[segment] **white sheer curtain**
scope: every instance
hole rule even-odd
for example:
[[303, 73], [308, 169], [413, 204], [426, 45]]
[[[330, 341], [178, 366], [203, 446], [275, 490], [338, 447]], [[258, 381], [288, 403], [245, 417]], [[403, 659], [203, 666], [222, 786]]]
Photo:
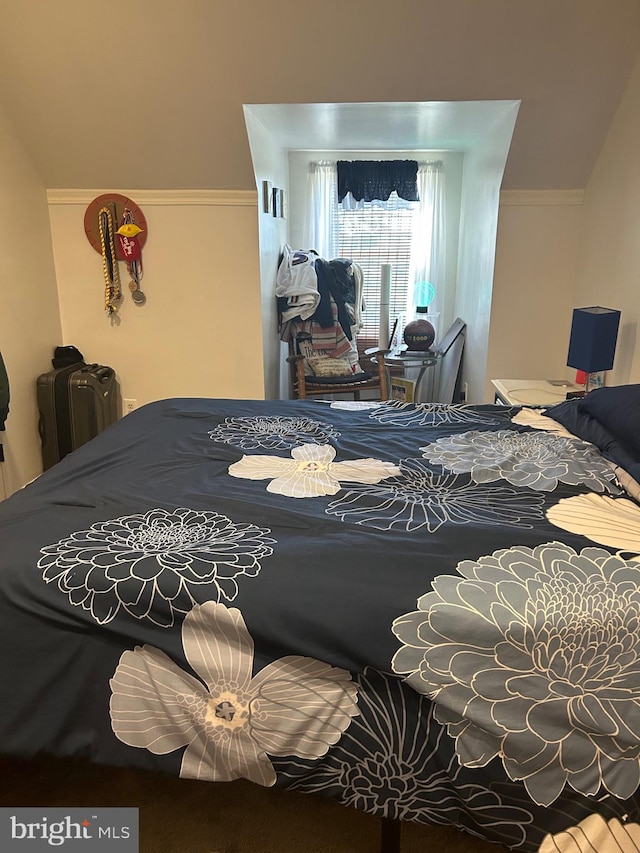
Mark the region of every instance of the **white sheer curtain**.
[[328, 161], [310, 162], [307, 191], [309, 202], [307, 208], [307, 217], [305, 225], [305, 249], [314, 249], [320, 257], [330, 259], [338, 255], [337, 202], [337, 167], [335, 162]]
[[417, 178], [419, 199], [419, 208], [415, 215], [411, 254], [411, 261], [407, 299], [407, 312], [410, 317], [414, 310], [414, 286], [420, 282], [429, 282], [435, 286], [435, 296], [430, 305], [430, 312], [441, 312], [444, 302], [446, 250], [445, 201], [444, 193], [445, 183], [445, 175], [442, 161], [419, 163]]
[[[420, 282], [431, 282], [435, 288], [435, 296], [430, 305], [430, 312], [441, 314], [444, 303], [444, 293], [446, 268], [445, 185], [444, 165], [442, 161], [419, 162], [417, 179], [420, 202], [407, 204], [417, 204], [414, 220], [410, 254], [409, 279], [406, 297], [406, 312], [409, 319], [415, 311], [414, 288]], [[339, 254], [337, 216], [337, 164], [330, 161], [310, 162], [308, 178], [308, 201], [304, 248], [315, 249], [322, 258], [334, 258]], [[351, 201], [346, 207], [357, 208], [363, 204]], [[438, 335], [444, 331], [439, 327]], [[352, 198], [349, 193], [345, 200]]]

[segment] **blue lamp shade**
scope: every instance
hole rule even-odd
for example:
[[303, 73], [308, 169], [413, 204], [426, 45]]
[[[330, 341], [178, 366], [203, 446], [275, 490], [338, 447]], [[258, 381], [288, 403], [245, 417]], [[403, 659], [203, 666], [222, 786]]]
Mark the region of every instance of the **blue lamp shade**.
[[595, 306], [590, 307], [574, 309], [573, 314], [569, 347], [567, 365], [587, 373], [592, 373], [609, 370], [613, 367], [621, 312], [617, 310]]

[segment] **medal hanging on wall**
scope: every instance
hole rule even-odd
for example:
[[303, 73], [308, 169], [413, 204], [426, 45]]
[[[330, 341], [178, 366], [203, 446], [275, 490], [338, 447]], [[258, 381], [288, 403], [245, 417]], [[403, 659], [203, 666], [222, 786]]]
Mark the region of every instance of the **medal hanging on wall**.
[[107, 314], [115, 321], [122, 303], [122, 292], [120, 283], [118, 261], [125, 261], [131, 280], [129, 286], [134, 304], [145, 305], [146, 297], [139, 287], [143, 273], [142, 260], [142, 248], [146, 240], [147, 232], [147, 223], [141, 210], [132, 200], [121, 194], [109, 193], [96, 197], [86, 209], [84, 220], [85, 232], [90, 243], [102, 258], [104, 281], [104, 307]]
[[140, 283], [143, 273], [141, 248], [137, 238], [143, 230], [134, 222], [133, 213], [129, 208], [125, 208], [122, 219], [122, 224], [116, 233], [119, 247], [119, 256], [125, 260], [130, 277], [129, 289], [135, 304], [144, 305], [147, 298], [140, 288]]

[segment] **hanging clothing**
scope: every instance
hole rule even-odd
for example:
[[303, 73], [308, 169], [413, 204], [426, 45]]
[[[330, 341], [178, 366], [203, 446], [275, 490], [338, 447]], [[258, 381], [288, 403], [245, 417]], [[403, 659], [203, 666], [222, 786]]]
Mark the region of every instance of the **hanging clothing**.
[[329, 326], [324, 327], [312, 320], [303, 321], [298, 318], [289, 320], [281, 326], [280, 339], [286, 342], [303, 340], [307, 342], [304, 353], [306, 358], [314, 356], [329, 356], [335, 358], [345, 356], [353, 363], [352, 355], [354, 351], [352, 344], [346, 337], [338, 320], [338, 312], [336, 304], [330, 296], [330, 306], [333, 314], [334, 322]]
[[320, 294], [320, 304], [312, 318], [325, 328], [335, 324], [336, 316], [344, 333], [348, 339], [352, 339], [351, 327], [353, 323], [353, 319], [347, 311], [342, 288], [337, 279], [335, 265], [322, 259], [316, 259], [316, 271], [318, 279], [318, 290]]
[[278, 300], [278, 308], [282, 323], [297, 316], [304, 320], [312, 316], [316, 310], [320, 302], [315, 264], [316, 256], [312, 251], [304, 250], [293, 250], [289, 244], [285, 244], [282, 258], [278, 267], [276, 279], [276, 296]]
[[[310, 317], [304, 318], [294, 311], [294, 304], [290, 305], [290, 311], [286, 315], [281, 312], [280, 337], [284, 342], [296, 341], [297, 347], [305, 357], [305, 370], [309, 373], [307, 359], [318, 356], [347, 359], [354, 372], [360, 372], [358, 349], [355, 336], [361, 325], [362, 295], [362, 270], [358, 265], [345, 258], [337, 258], [330, 261], [316, 257], [314, 263], [319, 301], [317, 308]], [[281, 266], [285, 265], [283, 277], [288, 275], [286, 268], [286, 255]]]
[[329, 261], [329, 265], [333, 272], [337, 288], [343, 301], [347, 304], [355, 304], [355, 285], [353, 268], [354, 264], [351, 260], [344, 258], [336, 258]]

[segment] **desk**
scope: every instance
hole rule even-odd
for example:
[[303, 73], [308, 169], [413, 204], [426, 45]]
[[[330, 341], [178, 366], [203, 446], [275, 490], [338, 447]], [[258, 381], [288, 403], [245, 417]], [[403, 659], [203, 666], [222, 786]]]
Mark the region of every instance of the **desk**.
[[537, 406], [552, 406], [564, 401], [568, 392], [578, 392], [584, 390], [583, 387], [568, 381], [562, 385], [552, 384], [549, 380], [539, 379], [534, 380], [526, 379], [495, 379], [491, 381], [495, 389], [495, 402], [504, 405]]

